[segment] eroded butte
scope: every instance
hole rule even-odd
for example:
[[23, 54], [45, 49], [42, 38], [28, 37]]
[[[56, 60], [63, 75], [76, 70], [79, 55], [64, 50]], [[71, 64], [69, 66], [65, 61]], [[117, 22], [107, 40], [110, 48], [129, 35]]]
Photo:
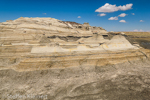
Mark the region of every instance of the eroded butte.
[[25, 71], [38, 70], [50, 68], [55, 68], [75, 67], [83, 66], [84, 65], [99, 66], [107, 64], [114, 64], [123, 62], [129, 60], [126, 58], [133, 59], [139, 59], [139, 57], [144, 58], [149, 55], [149, 50], [144, 49], [139, 46], [132, 44], [128, 41], [123, 33], [117, 35], [113, 35], [109, 33], [101, 27], [91, 27], [88, 23], [80, 24], [73, 22], [66, 22], [62, 21], [52, 18], [25, 18], [21, 17], [21, 18], [14, 20], [7, 21], [0, 24], [0, 38], [1, 64], [0, 62], [1, 69], [7, 69], [11, 68], [15, 70], [21, 71]]
[[[16, 93], [37, 95], [43, 94], [47, 94], [50, 100], [123, 100], [122, 97], [125, 100], [148, 100], [148, 95], [150, 92], [150, 87], [148, 87], [150, 77], [149, 72], [149, 62], [150, 50], [142, 48], [137, 44], [132, 43], [124, 33], [116, 34], [107, 32], [106, 30], [101, 27], [95, 27], [91, 26], [87, 23], [81, 24], [73, 22], [68, 22], [62, 21], [52, 18], [25, 18], [21, 17], [21, 18], [15, 20], [11, 20], [6, 22], [0, 23], [0, 77], [3, 81], [1, 83], [1, 97], [5, 95], [10, 94], [15, 95]], [[135, 87], [130, 85], [135, 82]], [[139, 97], [140, 93], [142, 95]], [[140, 67], [145, 66], [147, 67]]]

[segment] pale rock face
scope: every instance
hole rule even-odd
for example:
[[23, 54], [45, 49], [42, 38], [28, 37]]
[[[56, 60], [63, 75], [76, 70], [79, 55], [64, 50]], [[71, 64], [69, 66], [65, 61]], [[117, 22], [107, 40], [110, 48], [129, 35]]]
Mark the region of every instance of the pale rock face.
[[[71, 35], [75, 33], [77, 34], [75, 35], [85, 36], [86, 34], [91, 35], [92, 35], [92, 29], [91, 31], [87, 30], [80, 29], [73, 27], [70, 23], [64, 22], [61, 21], [53, 18], [19, 18], [13, 21], [8, 22], [4, 22], [0, 24], [0, 28], [2, 28], [2, 30], [13, 30], [15, 34], [16, 31], [20, 31], [20, 33], [25, 33], [23, 32], [30, 33], [28, 32], [32, 33], [35, 30], [42, 31], [42, 33], [49, 31], [50, 33], [54, 33], [56, 35], [62, 35], [59, 33], [62, 33], [66, 35], [67, 37], [67, 35]], [[108, 32], [102, 29], [97, 30], [105, 33]], [[50, 36], [53, 34], [49, 34]]]
[[122, 32], [120, 33], [123, 35], [126, 33]]
[[[78, 65], [81, 62], [77, 60], [86, 58], [87, 55], [99, 52], [100, 53], [106, 52], [106, 58], [107, 56], [107, 52], [118, 52], [122, 50], [133, 50], [138, 49], [130, 43], [123, 35], [117, 35], [111, 38], [110, 38], [108, 33], [107, 32], [107, 31], [100, 27], [93, 27], [88, 24], [89, 23], [80, 24], [73, 22], [65, 22], [52, 18], [20, 18], [13, 21], [11, 21], [0, 23], [0, 50], [1, 54], [0, 56], [5, 57], [12, 55], [9, 59], [4, 58], [6, 64], [2, 63], [3, 66], [13, 66], [12, 68], [16, 70], [21, 67], [21, 69], [25, 66], [29, 65], [33, 66], [33, 70], [31, 66], [32, 71], [36, 69], [36, 65], [35, 67], [34, 64], [35, 63], [37, 63], [36, 60], [32, 63], [28, 63], [28, 61], [32, 62], [32, 57], [36, 55], [37, 56], [41, 56], [45, 58], [41, 58], [41, 59], [45, 59], [46, 63], [42, 64], [43, 68], [48, 68], [45, 66], [49, 66], [48, 64], [52, 56], [53, 57], [63, 57], [65, 58], [60, 58], [60, 63], [65, 63], [68, 65], [61, 64], [63, 65], [54, 65], [55, 67], [62, 66], [71, 66], [67, 61], [66, 59], [72, 60], [73, 59], [77, 59], [74, 61], [74, 66]], [[100, 58], [96, 57], [92, 58], [96, 60]], [[27, 60], [26, 57], [29, 58], [31, 57], [31, 60]], [[22, 60], [17, 61], [18, 57]], [[57, 61], [58, 59], [56, 58], [57, 59], [51, 61]], [[93, 64], [88, 62], [87, 62], [85, 63], [91, 64]], [[27, 61], [26, 65], [23, 64]], [[76, 55], [78, 55], [77, 57], [73, 57]], [[95, 60], [93, 63], [95, 65]], [[71, 58], [68, 57], [72, 56]], [[45, 56], [47, 57], [46, 59]]]
[[[10, 44], [15, 45], [34, 45], [30, 43], [34, 40], [35, 40], [39, 43], [35, 43], [33, 44], [44, 46], [50, 46], [48, 47], [32, 47], [31, 52], [32, 53], [38, 53], [57, 52], [79, 51], [102, 50], [122, 50], [126, 49], [135, 48], [122, 36], [115, 36], [110, 40], [103, 37], [104, 35], [108, 36], [107, 31], [100, 27], [93, 27], [88, 24], [90, 23], [84, 23], [83, 25], [79, 24], [74, 23], [72, 24], [68, 22], [64, 22], [53, 18], [24, 18], [22, 17], [13, 21], [4, 22], [0, 24], [1, 32], [1, 37], [2, 41], [9, 40]], [[58, 44], [59, 47], [49, 47], [52, 46], [48, 44]], [[79, 27], [76, 27], [72, 25], [76, 24]], [[73, 37], [69, 39], [67, 36], [71, 36]], [[82, 38], [85, 36], [90, 36], [87, 38]], [[79, 47], [79, 43], [84, 45], [82, 48], [81, 44]], [[51, 38], [52, 36], [56, 36], [55, 38]], [[74, 38], [78, 37], [81, 39], [76, 39]], [[6, 43], [2, 45], [6, 45], [8, 43]]]
[[[125, 39], [125, 37], [119, 35], [115, 36], [110, 40], [107, 40], [103, 38], [102, 37], [95, 34], [93, 35], [95, 36], [85, 39], [81, 39], [78, 41], [80, 44], [75, 43], [77, 42], [68, 42], [68, 43], [66, 42], [60, 43], [60, 41], [58, 41], [59, 45], [68, 46], [66, 45], [70, 46], [70, 48], [67, 49], [62, 47], [33, 47], [31, 51], [31, 53], [46, 53], [55, 52], [53, 53], [60, 52], [68, 52], [81, 51], [85, 52], [83, 51], [92, 51], [96, 50], [99, 51], [103, 51], [107, 50], [112, 51], [123, 50], [130, 49], [134, 49], [135, 47], [131, 45], [128, 41], [128, 40]], [[78, 46], [77, 47], [73, 49], [71, 47], [72, 46], [74, 45]], [[59, 40], [58, 37], [57, 39]]]
[[123, 49], [121, 50], [125, 49], [123, 50], [127, 49], [131, 49], [136, 48], [132, 45], [131, 44], [124, 36], [118, 35], [116, 36], [115, 36], [109, 41], [105, 44], [105, 49], [108, 50], [118, 50], [116, 49], [120, 50]]

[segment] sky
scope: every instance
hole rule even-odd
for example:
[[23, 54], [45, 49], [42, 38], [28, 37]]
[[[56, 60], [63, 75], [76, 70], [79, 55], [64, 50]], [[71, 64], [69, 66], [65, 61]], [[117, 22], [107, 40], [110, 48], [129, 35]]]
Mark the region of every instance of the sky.
[[14, 20], [21, 17], [49, 17], [58, 19], [64, 21], [72, 21], [83, 24], [84, 22], [88, 22], [91, 26], [103, 27], [105, 30], [110, 31], [149, 31], [150, 33], [150, 8], [149, 3], [150, 5], [150, 0], [0, 0], [0, 22], [4, 22], [7, 20]]

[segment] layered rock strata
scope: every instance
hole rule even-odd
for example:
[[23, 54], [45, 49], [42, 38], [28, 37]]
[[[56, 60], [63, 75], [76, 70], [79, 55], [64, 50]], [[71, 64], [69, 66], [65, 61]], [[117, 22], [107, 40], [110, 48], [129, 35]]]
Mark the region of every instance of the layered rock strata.
[[88, 23], [80, 24], [72, 22], [65, 22], [52, 18], [20, 18], [13, 21], [8, 21], [0, 24], [0, 32], [1, 37], [0, 41], [1, 45], [0, 50], [1, 51], [0, 56], [0, 63], [1, 69], [13, 69], [19, 71], [24, 71], [41, 70], [52, 68], [62, 68], [71, 67], [88, 66], [86, 65], [95, 66], [101, 66], [109, 64], [115, 64], [124, 62], [128, 62], [128, 59], [143, 59], [149, 56], [149, 51], [133, 45], [122, 35], [114, 35], [110, 37], [108, 33], [103, 28], [90, 26]]
[[[100, 27], [91, 27], [88, 23], [80, 24], [73, 22], [66, 22], [62, 21], [52, 18], [21, 18], [11, 21], [0, 23], [0, 81], [0, 99], [7, 99], [12, 97], [10, 95], [20, 94], [18, 95], [30, 95], [28, 94], [37, 95], [47, 95], [48, 100], [124, 100], [145, 100], [149, 99], [150, 90], [149, 83], [150, 85], [149, 64], [150, 50], [143, 48], [136, 44], [131, 44], [126, 38], [123, 34], [115, 34], [110, 36], [107, 31]], [[24, 100], [28, 100], [28, 98], [24, 98]]]

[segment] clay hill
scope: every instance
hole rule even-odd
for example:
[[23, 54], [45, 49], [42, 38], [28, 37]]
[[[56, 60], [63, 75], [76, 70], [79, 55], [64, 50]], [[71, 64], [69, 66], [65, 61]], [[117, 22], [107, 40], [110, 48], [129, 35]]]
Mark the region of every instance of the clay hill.
[[[130, 40], [125, 33], [118, 33], [108, 32], [101, 27], [90, 26], [89, 23], [85, 23], [81, 24], [75, 22], [63, 21], [52, 18], [24, 18], [22, 17], [15, 20], [11, 20], [4, 22], [0, 23], [0, 85], [0, 99], [5, 100], [12, 98], [18, 100], [28, 100], [32, 98], [28, 97], [27, 99], [27, 95], [32, 94], [32, 96], [36, 96], [35, 100], [47, 100], [45, 99], [52, 100], [149, 100], [150, 96], [150, 63], [149, 59], [150, 55], [150, 50], [142, 47], [136, 43], [135, 44], [131, 38]], [[45, 98], [43, 98], [39, 95], [44, 95]], [[24, 96], [24, 99], [18, 96]]]

